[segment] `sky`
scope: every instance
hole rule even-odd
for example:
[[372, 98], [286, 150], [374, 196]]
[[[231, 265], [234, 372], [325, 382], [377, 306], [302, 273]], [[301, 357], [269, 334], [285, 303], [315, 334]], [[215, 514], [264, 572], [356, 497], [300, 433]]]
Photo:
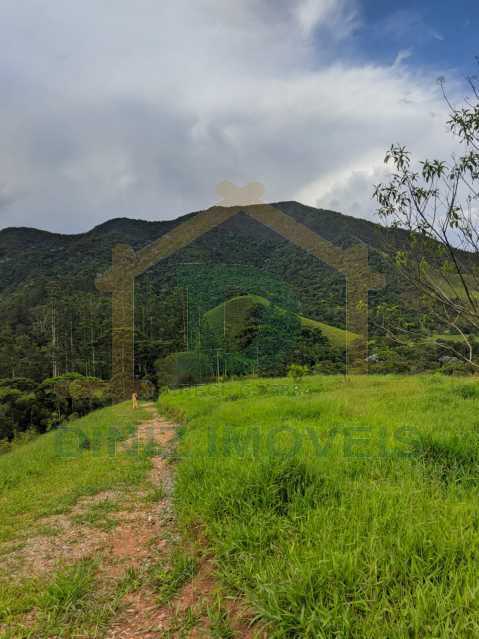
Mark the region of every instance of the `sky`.
[[117, 0], [0, 0], [0, 227], [27, 226], [63, 233], [81, 233], [116, 216], [155, 220], [168, 219], [217, 204], [216, 185], [226, 179], [240, 186], [254, 180], [264, 185], [266, 202], [292, 200], [375, 220], [375, 205], [371, 196], [374, 183], [387, 180], [383, 160], [387, 148], [394, 142], [406, 144], [417, 157], [448, 157], [454, 149], [445, 125], [448, 113], [436, 78], [443, 75], [451, 101], [460, 105], [467, 93], [465, 77], [477, 71], [479, 4], [470, 0], [402, 0]]

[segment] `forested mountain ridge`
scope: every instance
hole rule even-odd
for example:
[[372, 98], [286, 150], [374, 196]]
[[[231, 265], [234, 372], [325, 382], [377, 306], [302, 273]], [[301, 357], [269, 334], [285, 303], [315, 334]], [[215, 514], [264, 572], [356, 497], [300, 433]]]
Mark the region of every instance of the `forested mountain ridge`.
[[[147, 221], [124, 218], [113, 219], [83, 234], [63, 235], [27, 228], [10, 228], [0, 231], [0, 377], [20, 375], [40, 380], [53, 374], [75, 371], [108, 378], [110, 366], [110, 300], [95, 290], [95, 277], [110, 268], [112, 247], [117, 243], [127, 243], [136, 250], [152, 242], [193, 215], [193, 213], [170, 221]], [[257, 294], [267, 296], [275, 288], [278, 303], [285, 305], [273, 281], [281, 282], [285, 296], [295, 298], [297, 313], [339, 327], [344, 327], [345, 282], [342, 275], [242, 213], [203, 236], [175, 255], [161, 262], [137, 281], [136, 339], [139, 376], [152, 374], [152, 363], [159, 356], [191, 348], [185, 328], [185, 290], [200, 286], [198, 272], [208, 279], [209, 268], [211, 281], [201, 301], [201, 313], [220, 303], [218, 295]], [[360, 242], [369, 245], [371, 269], [386, 271], [388, 283], [385, 289], [371, 293], [370, 304], [375, 305], [381, 300], [399, 300], [400, 290], [393, 271], [381, 257], [387, 243], [401, 244], [407, 236], [400, 230], [388, 231], [377, 224], [331, 211], [305, 206], [296, 202], [282, 202], [272, 204], [335, 245], [345, 247]], [[218, 265], [226, 265], [224, 280]], [[189, 269], [183, 266], [192, 263], [196, 266]]]
[[[62, 235], [32, 228], [16, 227], [7, 228], [0, 231], [0, 291], [22, 283], [31, 275], [38, 276], [37, 268], [42, 267], [42, 275], [65, 275], [65, 271], [71, 267], [78, 273], [78, 266], [94, 266], [100, 270], [108, 268], [111, 258], [111, 248], [118, 243], [127, 243], [137, 250], [157, 239], [179, 224], [196, 214], [192, 213], [173, 220], [163, 221], [149, 221], [127, 218], [116, 218], [99, 225], [85, 233], [74, 235]], [[312, 208], [293, 201], [272, 204], [337, 246], [346, 246], [358, 241], [365, 243], [374, 248], [380, 248], [385, 236], [386, 230], [378, 224], [332, 211]], [[274, 232], [240, 214], [223, 225], [218, 231], [238, 234], [238, 238], [253, 233], [256, 238], [271, 242], [280, 239]], [[404, 234], [400, 231], [395, 231], [398, 237]], [[214, 231], [207, 235], [215, 235]]]

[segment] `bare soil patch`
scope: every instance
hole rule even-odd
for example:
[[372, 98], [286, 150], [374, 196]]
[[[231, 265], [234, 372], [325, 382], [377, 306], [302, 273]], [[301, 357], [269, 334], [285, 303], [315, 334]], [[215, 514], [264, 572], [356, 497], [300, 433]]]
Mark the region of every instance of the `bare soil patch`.
[[[197, 571], [175, 591], [166, 603], [159, 598], [151, 572], [163, 565], [167, 571], [171, 556], [182, 545], [176, 526], [172, 502], [174, 479], [174, 465], [168, 461], [175, 445], [176, 425], [158, 416], [151, 405], [152, 419], [140, 425], [135, 435], [121, 445], [122, 449], [131, 452], [148, 447], [151, 455], [152, 467], [147, 481], [140, 489], [130, 490], [123, 494], [118, 491], [110, 491], [80, 499], [70, 512], [41, 520], [37, 526], [38, 534], [10, 552], [4, 547], [2, 573], [19, 579], [34, 576], [46, 577], [61, 567], [92, 557], [99, 559], [98, 578], [99, 588], [114, 594], [125, 583], [122, 596], [106, 635], [106, 639], [164, 639], [176, 637], [190, 637], [194, 638], [220, 636], [212, 633], [212, 624], [218, 616], [215, 611], [221, 601], [221, 612], [234, 637], [249, 638], [254, 636], [246, 620], [252, 616], [235, 600], [225, 598], [215, 578], [214, 564], [211, 558], [203, 556], [200, 547], [187, 550], [196, 553]], [[35, 618], [34, 611], [25, 616], [23, 623], [28, 627], [28, 620]]]

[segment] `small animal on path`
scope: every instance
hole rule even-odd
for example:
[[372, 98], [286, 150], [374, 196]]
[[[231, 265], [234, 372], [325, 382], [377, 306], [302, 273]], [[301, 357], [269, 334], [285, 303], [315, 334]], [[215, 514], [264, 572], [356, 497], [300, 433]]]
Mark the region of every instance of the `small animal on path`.
[[132, 397], [132, 405], [133, 409], [137, 409], [139, 406], [138, 401], [138, 397], [136, 392], [133, 392]]

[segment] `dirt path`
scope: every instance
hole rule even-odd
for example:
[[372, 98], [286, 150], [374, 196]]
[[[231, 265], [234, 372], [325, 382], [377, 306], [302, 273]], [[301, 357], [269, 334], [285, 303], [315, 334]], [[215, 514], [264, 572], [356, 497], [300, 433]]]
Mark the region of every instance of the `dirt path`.
[[[161, 491], [162, 497], [159, 502], [144, 512], [133, 511], [115, 531], [111, 543], [110, 568], [117, 567], [122, 573], [127, 569], [135, 569], [141, 572], [146, 572], [162, 558], [167, 560], [170, 548], [175, 539], [174, 520], [171, 503], [171, 497], [173, 486], [173, 468], [166, 460], [166, 456], [173, 446], [176, 430], [175, 425], [156, 416], [152, 420], [141, 425], [138, 429], [136, 436], [126, 443], [126, 447], [152, 445], [158, 446], [160, 454], [152, 457], [151, 484]], [[164, 637], [169, 621], [170, 614], [165, 608], [158, 605], [154, 590], [151, 586], [144, 586], [124, 596], [122, 609], [114, 620], [107, 635], [107, 639], [127, 639], [135, 637], [146, 639]]]
[[[107, 639], [157, 639], [171, 637], [235, 637], [248, 639], [254, 636], [245, 619], [247, 611], [235, 602], [224, 597], [214, 578], [214, 562], [197, 549], [189, 549], [196, 566], [191, 575], [167, 602], [162, 603], [150, 580], [141, 587], [125, 596], [121, 612], [116, 616], [107, 634]], [[151, 484], [163, 491], [163, 497], [156, 506], [138, 517], [138, 512], [133, 513], [134, 519], [116, 528], [112, 541], [110, 566], [114, 566], [121, 562], [123, 570], [127, 568], [146, 572], [159, 563], [171, 567], [172, 558], [178, 550], [179, 537], [175, 527], [174, 513], [171, 502], [174, 478], [174, 466], [167, 461], [167, 457], [173, 450], [175, 443], [176, 425], [156, 416], [151, 421], [140, 426], [137, 432], [136, 445], [154, 442], [160, 453], [152, 458]], [[126, 443], [130, 446], [135, 442], [131, 441]]]
[[[185, 543], [178, 533], [172, 501], [175, 468], [172, 462], [176, 439], [177, 426], [158, 415], [152, 403], [147, 408], [152, 418], [139, 426], [135, 435], [121, 445], [122, 450], [148, 447], [152, 465], [149, 476], [140, 488], [129, 489], [124, 492], [110, 491], [80, 499], [70, 512], [41, 520], [37, 529], [41, 532], [27, 540], [21, 548], [3, 554], [3, 573], [21, 578], [33, 575], [47, 578], [62, 566], [74, 564], [82, 560], [94, 559], [98, 563], [97, 592], [107, 601], [111, 601], [112, 613], [108, 629], [95, 636], [110, 639], [161, 639], [190, 637], [194, 639], [215, 637], [238, 638], [266, 637], [264, 633], [253, 634], [247, 620], [253, 615], [237, 600], [227, 597], [215, 578], [214, 560], [207, 556], [202, 545], [193, 541]], [[31, 624], [35, 619], [34, 612], [30, 616]], [[28, 615], [24, 622], [28, 625]]]

